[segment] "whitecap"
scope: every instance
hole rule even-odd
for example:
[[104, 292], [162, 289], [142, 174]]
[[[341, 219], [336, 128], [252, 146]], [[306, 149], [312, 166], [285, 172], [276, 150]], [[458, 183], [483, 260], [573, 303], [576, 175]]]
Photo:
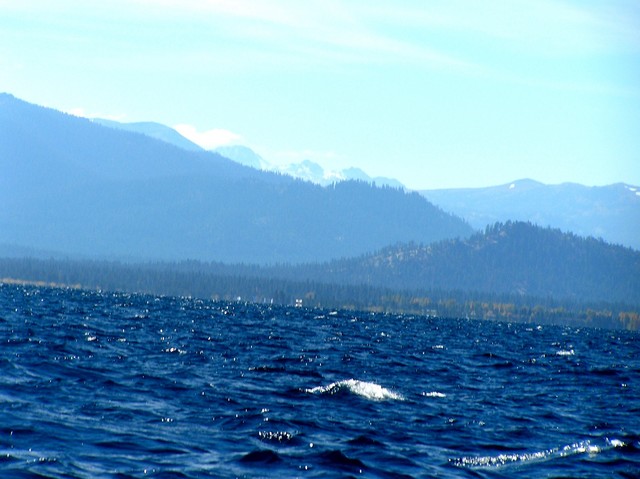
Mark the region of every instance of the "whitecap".
[[291, 441], [294, 436], [293, 434], [287, 431], [259, 431], [258, 435], [261, 440], [267, 442], [275, 442], [282, 443]]
[[626, 444], [622, 441], [617, 439], [607, 439], [607, 443], [613, 447], [624, 447], [625, 445]]
[[575, 355], [575, 353], [573, 349], [569, 350], [560, 350], [556, 352], [556, 355], [561, 356], [571, 356]]
[[375, 401], [392, 400], [404, 400], [403, 396], [397, 393], [383, 387], [375, 383], [351, 379], [333, 382], [326, 386], [320, 386], [305, 390], [305, 392], [313, 394], [330, 395], [334, 395], [346, 391], [366, 399]]
[[432, 392], [423, 392], [422, 395], [426, 397], [439, 398], [445, 398], [446, 396], [446, 394], [439, 392], [434, 391]]

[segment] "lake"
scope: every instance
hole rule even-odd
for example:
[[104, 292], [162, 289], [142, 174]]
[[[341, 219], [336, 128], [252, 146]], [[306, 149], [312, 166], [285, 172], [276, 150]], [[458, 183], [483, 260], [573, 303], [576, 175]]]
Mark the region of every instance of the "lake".
[[636, 332], [325, 310], [3, 284], [0, 288], [0, 478], [113, 478], [360, 477], [383, 478], [434, 477], [455, 478], [640, 477], [640, 334]]

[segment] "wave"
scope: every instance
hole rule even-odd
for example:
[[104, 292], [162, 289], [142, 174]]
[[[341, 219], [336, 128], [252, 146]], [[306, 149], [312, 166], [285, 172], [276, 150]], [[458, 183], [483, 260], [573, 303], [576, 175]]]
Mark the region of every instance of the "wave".
[[424, 392], [421, 394], [425, 397], [436, 398], [446, 398], [446, 394], [440, 392], [434, 391], [430, 392]]
[[556, 355], [559, 356], [571, 356], [575, 355], [575, 351], [572, 349], [568, 350], [560, 350], [556, 352]]
[[260, 450], [255, 450], [248, 453], [242, 456], [239, 461], [243, 463], [257, 463], [267, 465], [282, 462], [281, 456], [276, 452], [269, 449], [264, 449]]
[[363, 398], [374, 401], [393, 400], [405, 400], [402, 395], [385, 388], [375, 383], [362, 381], [354, 379], [349, 379], [332, 383], [326, 386], [320, 386], [305, 390], [306, 393], [325, 395], [333, 395], [346, 393], [354, 394]]
[[595, 455], [607, 450], [615, 448], [624, 447], [625, 443], [617, 439], [607, 439], [605, 444], [600, 446], [592, 444], [591, 441], [583, 441], [562, 447], [540, 451], [506, 454], [501, 454], [493, 456], [467, 457], [452, 459], [450, 461], [454, 466], [473, 469], [494, 468], [518, 464], [543, 462], [559, 458], [563, 458], [580, 454], [584, 454]]

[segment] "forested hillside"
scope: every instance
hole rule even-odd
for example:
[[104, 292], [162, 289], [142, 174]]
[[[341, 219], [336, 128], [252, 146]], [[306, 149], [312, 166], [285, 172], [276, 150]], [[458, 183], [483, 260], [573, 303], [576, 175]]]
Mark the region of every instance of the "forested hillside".
[[[581, 303], [598, 302], [621, 303], [640, 308], [640, 253], [632, 249], [611, 245], [593, 238], [583, 238], [551, 229], [518, 222], [494, 225], [468, 239], [447, 240], [428, 245], [404, 244], [386, 248], [360, 257], [323, 263], [262, 266], [254, 264], [229, 264], [193, 261], [174, 263], [155, 263], [155, 268], [173, 274], [186, 274], [191, 278], [215, 276], [256, 279], [261, 285], [257, 296], [272, 297], [278, 288], [263, 287], [273, 281], [339, 285], [407, 292], [419, 296], [426, 291], [458, 291], [462, 296], [485, 295], [512, 295], [516, 297], [533, 297]], [[67, 276], [55, 278], [57, 263], [53, 262], [46, 281], [117, 288], [117, 281], [105, 284], [93, 279], [89, 262], [82, 262], [73, 268], [75, 279]], [[184, 289], [176, 290], [172, 294], [213, 294], [204, 285], [200, 291], [199, 281], [186, 281]], [[22, 268], [7, 276], [33, 280], [45, 279]], [[245, 287], [240, 295], [247, 296]], [[133, 271], [141, 266], [131, 265]]]
[[322, 278], [326, 281], [353, 284], [362, 284], [405, 290], [435, 289], [485, 292], [571, 299], [579, 301], [620, 301], [640, 305], [640, 252], [592, 238], [584, 238], [555, 229], [543, 228], [524, 222], [498, 223], [467, 239], [448, 240], [429, 245], [405, 244], [385, 248], [377, 252], [353, 259], [340, 260], [321, 265], [312, 265], [291, 269], [272, 270], [265, 274], [312, 279]]
[[325, 188], [282, 175], [264, 172], [240, 165], [211, 152], [188, 151], [148, 136], [102, 126], [90, 121], [26, 103], [3, 93], [0, 97], [0, 172], [0, 243], [11, 246], [7, 250], [24, 249], [54, 251], [62, 256], [140, 260], [179, 260], [190, 259], [256, 263], [309, 262], [359, 255], [399, 241], [428, 242], [471, 234], [471, 228], [460, 219], [445, 213], [417, 194], [391, 188], [377, 188], [364, 183], [348, 182]]

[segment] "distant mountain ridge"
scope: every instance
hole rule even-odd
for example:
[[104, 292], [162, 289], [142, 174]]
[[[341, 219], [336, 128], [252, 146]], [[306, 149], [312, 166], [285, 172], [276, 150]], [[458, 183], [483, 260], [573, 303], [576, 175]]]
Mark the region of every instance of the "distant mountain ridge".
[[232, 145], [217, 147], [214, 151], [241, 164], [266, 171], [272, 171], [286, 174], [295, 178], [314, 183], [323, 186], [327, 186], [337, 182], [354, 180], [361, 181], [379, 186], [388, 186], [396, 188], [404, 188], [403, 184], [397, 180], [385, 177], [372, 177], [360, 168], [351, 167], [337, 170], [327, 170], [319, 164], [307, 159], [297, 163], [281, 166], [271, 164], [250, 148], [242, 145]]
[[526, 179], [499, 186], [484, 188], [429, 190], [419, 191], [427, 199], [442, 208], [467, 220], [473, 228], [482, 229], [496, 222], [515, 221], [529, 221], [544, 227], [548, 226], [581, 235], [602, 238], [611, 243], [625, 245], [640, 251], [640, 187], [620, 183], [601, 187], [589, 187], [572, 183], [549, 185]]
[[371, 177], [366, 172], [359, 168], [352, 167], [336, 170], [326, 170], [318, 163], [306, 159], [301, 162], [291, 164], [284, 167], [272, 167], [273, 170], [281, 172], [302, 180], [309, 181], [323, 186], [342, 181], [350, 181], [352, 180], [361, 181], [379, 186], [389, 186], [395, 188], [404, 188], [403, 184], [397, 180], [385, 177]]
[[[439, 207], [464, 219], [478, 231], [498, 221], [530, 221], [541, 226], [549, 226], [584, 236], [591, 236], [640, 250], [640, 187], [621, 183], [599, 187], [588, 187], [573, 183], [548, 185], [529, 179], [521, 179], [502, 185], [483, 188], [464, 188], [423, 190], [419, 193]], [[240, 164], [261, 170], [282, 173], [306, 181], [325, 186], [342, 181], [356, 180], [381, 186], [404, 187], [398, 180], [384, 177], [372, 177], [359, 168], [349, 168], [333, 171], [326, 170], [317, 163], [307, 160], [285, 166], [274, 166], [250, 148], [240, 145], [216, 147], [215, 152]], [[199, 146], [185, 138], [176, 131], [166, 126], [151, 122], [137, 123], [123, 123], [93, 119], [101, 124], [144, 134], [190, 150], [202, 150]]]
[[98, 124], [112, 128], [143, 134], [190, 151], [204, 151], [204, 149], [195, 143], [189, 140], [179, 133], [174, 129], [159, 123], [153, 122], [140, 122], [124, 123], [116, 121], [97, 118], [92, 118], [91, 121]]
[[[396, 188], [404, 188], [404, 185], [395, 179], [383, 177], [371, 177], [361, 169], [352, 167], [334, 171], [326, 170], [319, 164], [308, 159], [303, 161], [282, 166], [271, 164], [260, 155], [250, 148], [243, 145], [233, 144], [218, 147], [210, 151], [217, 153], [242, 165], [261, 170], [286, 174], [295, 178], [314, 183], [323, 186], [327, 186], [336, 182], [355, 180], [373, 184], [379, 186], [390, 186]], [[143, 134], [191, 151], [204, 151], [202, 147], [189, 140], [172, 128], [155, 122], [146, 122], [124, 123], [104, 119], [94, 118], [93, 121], [104, 126]]]
[[240, 145], [228, 145], [226, 146], [222, 146], [215, 149], [213, 151], [240, 164], [251, 167], [256, 169], [268, 171], [272, 169], [270, 164], [254, 151], [248, 147]]
[[0, 244], [88, 257], [168, 260], [189, 259], [261, 263], [315, 261], [357, 255], [400, 241], [430, 242], [449, 237], [468, 236], [472, 229], [460, 219], [445, 213], [417, 194], [390, 188], [377, 188], [364, 183], [346, 182], [325, 188], [285, 176], [246, 167], [212, 152], [186, 150], [147, 135], [104, 126], [91, 121], [27, 103], [7, 94], [0, 94], [0, 184]]
[[[465, 219], [477, 231], [497, 222], [514, 221], [530, 221], [536, 224], [558, 228], [584, 236], [591, 236], [640, 250], [640, 187], [621, 183], [599, 187], [589, 187], [572, 183], [547, 185], [528, 178], [493, 187], [422, 190], [421, 194], [434, 204], [455, 215]], [[240, 145], [230, 145], [216, 148], [215, 152], [240, 164], [264, 171], [273, 171], [324, 186], [343, 181], [356, 180], [381, 186], [404, 187], [398, 180], [384, 177], [371, 177], [360, 168], [349, 168], [333, 171], [326, 170], [319, 164], [308, 160], [283, 166], [274, 166], [250, 148]], [[153, 122], [133, 123], [122, 123], [93, 119], [101, 124], [144, 134], [190, 150], [202, 150], [199, 146], [188, 140], [171, 128]]]

